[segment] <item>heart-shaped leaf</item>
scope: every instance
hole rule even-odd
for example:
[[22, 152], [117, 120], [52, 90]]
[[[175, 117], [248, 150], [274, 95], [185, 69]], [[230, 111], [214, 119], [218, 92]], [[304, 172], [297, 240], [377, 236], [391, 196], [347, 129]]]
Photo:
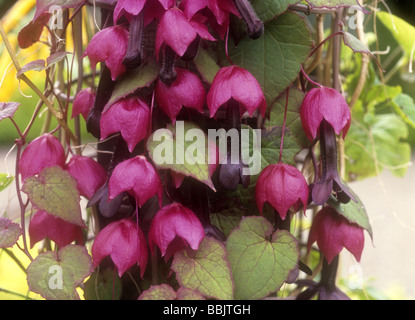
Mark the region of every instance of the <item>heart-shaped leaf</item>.
[[139, 300], [175, 300], [176, 298], [176, 293], [172, 287], [166, 284], [161, 284], [163, 285], [158, 285], [152, 286], [148, 289], [143, 292], [138, 299]]
[[108, 103], [104, 106], [103, 113], [114, 103], [132, 93], [138, 89], [150, 86], [153, 81], [157, 78], [157, 66], [154, 61], [150, 61], [150, 62], [142, 65], [138, 68], [128, 71], [121, 76], [117, 81], [114, 89]]
[[104, 271], [100, 270], [93, 273], [91, 275], [85, 283], [84, 286], [84, 296], [85, 300], [118, 300], [122, 293], [122, 286], [121, 279], [113, 274], [115, 273], [112, 268], [106, 268]]
[[344, 7], [357, 6], [361, 7], [361, 6], [357, 0], [306, 0], [307, 4], [308, 2], [312, 8], [316, 7], [323, 8], [321, 7], [328, 8], [333, 8]]
[[216, 143], [210, 140], [206, 134], [197, 126], [190, 122], [177, 121], [174, 127], [170, 124], [167, 129], [161, 129], [154, 132], [149, 138], [147, 142], [147, 149], [152, 160], [159, 169], [170, 169], [176, 173], [195, 178], [204, 183], [214, 190], [215, 190], [211, 177], [216, 168]]
[[295, 269], [299, 260], [299, 254], [297, 240], [288, 232], [284, 230], [278, 230], [273, 233], [273, 228], [270, 222], [263, 217], [252, 217], [243, 218], [240, 223], [239, 227], [234, 230], [227, 239], [226, 246], [228, 253], [228, 258], [231, 264], [235, 287], [235, 299], [261, 299], [279, 290], [279, 289], [289, 276], [291, 271]]
[[27, 269], [27, 279], [30, 290], [39, 294], [46, 299], [51, 300], [79, 300], [79, 296], [76, 290], [77, 286], [82, 283], [92, 273], [92, 260], [84, 246], [69, 245], [56, 252], [49, 251], [38, 255], [30, 264]]
[[0, 248], [4, 248], [11, 247], [16, 243], [19, 237], [23, 234], [23, 230], [21, 228], [17, 223], [13, 223], [10, 219], [0, 217]]
[[176, 274], [176, 277], [180, 285], [198, 291], [205, 296], [223, 300], [228, 300], [233, 299], [233, 286], [231, 272], [227, 256], [226, 250], [223, 244], [214, 238], [206, 237], [201, 243], [197, 252], [187, 248], [175, 254], [172, 267]]
[[236, 46], [229, 46], [229, 55], [232, 61], [237, 65], [246, 69], [252, 73], [261, 85], [267, 101], [267, 105], [272, 105], [273, 101], [296, 79], [300, 70], [302, 64], [308, 56], [311, 48], [311, 40], [310, 33], [303, 18], [293, 12], [288, 12], [265, 24], [265, 30], [264, 35], [253, 43], [251, 39], [246, 36], [241, 39]]
[[32, 176], [25, 179], [22, 189], [28, 196], [33, 206], [40, 210], [42, 210], [51, 215], [80, 226], [85, 227], [81, 214], [80, 201], [80, 196], [77, 189], [77, 182], [69, 173], [58, 166], [45, 167], [39, 174], [38, 176]]
[[281, 14], [287, 10], [289, 6], [300, 2], [299, 0], [277, 0], [279, 1], [271, 0], [251, 0], [251, 3], [256, 13], [261, 20], [265, 22], [271, 20], [277, 16]]

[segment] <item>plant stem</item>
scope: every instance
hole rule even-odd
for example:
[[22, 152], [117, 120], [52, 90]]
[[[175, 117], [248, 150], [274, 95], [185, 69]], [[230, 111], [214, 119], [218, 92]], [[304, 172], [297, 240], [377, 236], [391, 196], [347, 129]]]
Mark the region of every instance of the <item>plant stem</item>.
[[[44, 95], [30, 79], [24, 74], [20, 74], [17, 78], [23, 80], [36, 94], [40, 99], [42, 99], [45, 104], [57, 120], [60, 126], [64, 129], [68, 136], [74, 143], [74, 144], [78, 145], [77, 139], [70, 129], [67, 124], [64, 120], [62, 113], [56, 110], [55, 110], [54, 106]], [[0, 23], [0, 33], [1, 37], [12, 60], [18, 74], [21, 70], [20, 65], [8, 39], [1, 22]]]
[[286, 101], [284, 113], [284, 117], [282, 130], [281, 137], [281, 141], [279, 155], [279, 160], [278, 162], [280, 163], [282, 159], [282, 153], [284, 140], [286, 124], [287, 111], [288, 107], [289, 97], [290, 87], [287, 87], [286, 92]]

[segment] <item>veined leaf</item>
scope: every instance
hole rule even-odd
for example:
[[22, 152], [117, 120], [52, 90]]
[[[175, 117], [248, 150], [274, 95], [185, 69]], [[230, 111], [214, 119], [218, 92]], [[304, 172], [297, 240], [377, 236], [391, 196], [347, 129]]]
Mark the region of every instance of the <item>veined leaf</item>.
[[22, 191], [26, 193], [32, 204], [35, 207], [39, 210], [42, 210], [49, 214], [85, 228], [85, 226], [81, 214], [79, 193], [76, 187], [77, 183], [76, 181], [69, 173], [58, 166], [44, 168], [39, 174], [40, 175], [26, 178], [22, 187]]

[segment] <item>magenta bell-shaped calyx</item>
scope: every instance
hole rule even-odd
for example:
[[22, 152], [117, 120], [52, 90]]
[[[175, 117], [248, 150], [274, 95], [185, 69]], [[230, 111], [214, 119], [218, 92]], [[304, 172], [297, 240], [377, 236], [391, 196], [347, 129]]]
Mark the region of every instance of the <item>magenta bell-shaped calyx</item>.
[[77, 188], [80, 194], [88, 199], [92, 198], [95, 193], [106, 181], [107, 175], [104, 169], [98, 162], [91, 158], [86, 156], [81, 156], [75, 155], [71, 157], [69, 162], [65, 165], [65, 169], [77, 180]]
[[217, 73], [213, 81], [207, 96], [207, 104], [210, 111], [210, 116], [213, 117], [216, 113], [218, 109], [232, 98], [238, 102], [240, 106], [241, 114], [247, 111], [251, 117], [257, 108], [263, 116], [265, 116], [266, 106], [266, 101], [261, 86], [253, 75], [248, 71], [238, 66], [222, 67]]
[[79, 244], [84, 244], [83, 232], [81, 227], [54, 216], [50, 215], [43, 211], [36, 211], [31, 218], [28, 231], [30, 239], [30, 244], [31, 248], [40, 241], [47, 238], [55, 242], [60, 249], [76, 240]]
[[341, 215], [333, 208], [329, 206], [326, 206], [318, 212], [314, 219], [309, 235], [308, 244], [308, 249], [310, 250], [312, 244], [317, 241], [317, 245], [324, 255], [329, 265], [335, 257], [345, 248], [352, 253], [359, 263], [364, 245], [364, 232], [362, 228], [355, 224], [349, 222], [346, 218]]
[[82, 90], [76, 95], [76, 96], [73, 103], [72, 118], [73, 118], [78, 115], [81, 114], [85, 120], [87, 119], [88, 115], [94, 104], [95, 99], [96, 95], [92, 90], [91, 88], [86, 88]]
[[59, 140], [54, 136], [52, 134], [46, 133], [32, 141], [25, 149], [22, 154], [19, 163], [19, 167], [22, 179], [23, 181], [28, 177], [38, 174], [46, 167], [56, 166], [57, 165], [63, 168], [65, 163], [65, 152]]
[[110, 256], [116, 267], [120, 277], [130, 268], [136, 264], [140, 266], [140, 274], [142, 279], [146, 268], [148, 259], [148, 253], [146, 240], [144, 235], [140, 228], [137, 229], [136, 224], [132, 221], [127, 219], [123, 219], [109, 224], [99, 232], [94, 241], [91, 250], [94, 268], [98, 266], [106, 256]]
[[153, 219], [151, 225], [149, 233], [149, 245], [152, 252], [154, 251], [154, 246], [157, 245], [161, 252], [161, 256], [165, 256], [166, 261], [176, 252], [189, 245], [193, 250], [197, 250], [205, 235], [204, 229], [201, 223], [195, 213], [189, 209], [178, 203], [173, 203], [160, 209]]
[[165, 84], [159, 79], [156, 84], [155, 95], [157, 103], [161, 108], [169, 117], [174, 124], [177, 117], [183, 106], [194, 109], [201, 113], [203, 112], [203, 109], [206, 98], [206, 92], [202, 82], [197, 75], [185, 69], [177, 67], [175, 70], [177, 74], [177, 78], [170, 86]]
[[101, 139], [105, 139], [112, 134], [120, 132], [123, 138], [127, 143], [129, 151], [133, 152], [135, 146], [147, 136], [150, 123], [150, 108], [143, 100], [133, 96], [122, 99], [110, 106], [110, 108], [103, 112], [100, 121]]
[[109, 199], [112, 200], [121, 193], [125, 191], [135, 198], [137, 202], [137, 205], [141, 207], [147, 200], [156, 195], [158, 197], [160, 208], [162, 205], [163, 190], [160, 178], [156, 170], [144, 156], [137, 156], [135, 157], [124, 161], [118, 164], [113, 171], [109, 181]]
[[100, 62], [105, 62], [111, 73], [112, 80], [115, 81], [118, 76], [126, 71], [126, 69], [122, 62], [127, 52], [128, 40], [128, 31], [120, 25], [109, 27], [101, 30], [94, 35], [87, 46], [83, 56], [88, 56], [91, 64], [91, 68], [95, 70], [96, 66]]
[[290, 165], [282, 163], [269, 165], [262, 171], [257, 181], [255, 195], [258, 209], [262, 215], [262, 212], [264, 203], [267, 202], [277, 211], [283, 221], [285, 219], [288, 211], [292, 206], [296, 211], [302, 203], [304, 210], [307, 207], [309, 194], [309, 189], [306, 180], [300, 171], [296, 168]]
[[206, 26], [202, 23], [196, 20], [188, 20], [185, 15], [180, 9], [173, 7], [164, 13], [159, 23], [156, 35], [156, 41], [155, 46], [157, 59], [163, 44], [170, 47], [179, 57], [183, 56], [186, 52], [188, 48], [198, 35], [203, 39], [214, 41], [216, 40], [209, 32]]
[[302, 103], [300, 114], [303, 128], [310, 141], [313, 141], [316, 137], [320, 135], [320, 125], [324, 119], [333, 128], [335, 133], [338, 135], [342, 132], [343, 138], [345, 138], [351, 123], [351, 116], [350, 109], [345, 99], [337, 90], [326, 87], [319, 88], [314, 88], [307, 93]]

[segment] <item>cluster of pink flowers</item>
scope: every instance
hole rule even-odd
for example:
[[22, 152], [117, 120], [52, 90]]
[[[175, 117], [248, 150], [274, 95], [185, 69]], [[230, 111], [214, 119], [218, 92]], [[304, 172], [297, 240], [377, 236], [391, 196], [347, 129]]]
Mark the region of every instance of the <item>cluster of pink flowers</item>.
[[[233, 128], [240, 129], [242, 115], [254, 116], [255, 112], [265, 117], [267, 105], [261, 86], [250, 72], [237, 65], [225, 66], [218, 71], [211, 84], [206, 83], [193, 69], [176, 66], [178, 60], [191, 61], [196, 56], [201, 43], [224, 39], [229, 27], [231, 14], [246, 21], [248, 35], [255, 39], [263, 33], [264, 27], [247, 0], [181, 0], [179, 6], [175, 0], [118, 0], [115, 5], [112, 18], [114, 25], [105, 27], [92, 38], [84, 53], [84, 57], [88, 57], [92, 70], [101, 62], [109, 71], [110, 82], [114, 83], [129, 70], [137, 68], [149, 58], [158, 60], [161, 66], [153, 86], [156, 105], [174, 125], [184, 107], [204, 114], [206, 105], [209, 118], [216, 119], [219, 109], [226, 111], [227, 129]], [[115, 153], [112, 167], [104, 169], [99, 163], [88, 157], [74, 155], [68, 157], [58, 139], [48, 133], [31, 142], [21, 156], [20, 169], [22, 179], [38, 174], [47, 166], [59, 166], [68, 172], [77, 182], [78, 193], [96, 204], [98, 196], [105, 203], [117, 200], [118, 207], [124, 196], [134, 199], [135, 217], [131, 218], [113, 218], [97, 235], [91, 248], [95, 268], [109, 255], [121, 276], [133, 265], [139, 265], [142, 278], [148, 262], [148, 246], [153, 255], [157, 246], [166, 260], [185, 247], [197, 250], [205, 235], [206, 227], [192, 210], [179, 203], [169, 201], [164, 194], [164, 185], [157, 169], [138, 146], [150, 136], [153, 118], [153, 102], [135, 92], [123, 97], [104, 109], [101, 105], [98, 118], [91, 118], [97, 105], [102, 103], [99, 91], [88, 88], [79, 92], [73, 104], [73, 116], [81, 115], [88, 121], [98, 121], [92, 126], [98, 129], [99, 139], [103, 140], [119, 132], [129, 152], [121, 156]], [[290, 218], [293, 212], [306, 209], [310, 202], [323, 206], [313, 223], [308, 244], [310, 249], [315, 240], [329, 263], [346, 247], [359, 261], [363, 247], [363, 229], [351, 223], [327, 204], [330, 196], [343, 203], [356, 199], [340, 179], [337, 170], [336, 135], [346, 136], [350, 123], [350, 110], [341, 94], [333, 89], [322, 87], [308, 91], [301, 109], [301, 119], [305, 133], [311, 142], [319, 138], [321, 151], [321, 175], [310, 185], [296, 167], [281, 162], [267, 166], [258, 177], [255, 195], [258, 209], [261, 213], [266, 202], [270, 204], [282, 220]], [[60, 247], [74, 241], [83, 242], [82, 229], [38, 210], [34, 215], [29, 228], [32, 245], [48, 236]], [[247, 185], [240, 164], [222, 164], [220, 168], [219, 181], [226, 188], [233, 189], [239, 184]], [[140, 224], [139, 210], [156, 195], [159, 207], [146, 234]], [[154, 51], [150, 54], [143, 50], [144, 28], [155, 21], [157, 28], [154, 41]]]

